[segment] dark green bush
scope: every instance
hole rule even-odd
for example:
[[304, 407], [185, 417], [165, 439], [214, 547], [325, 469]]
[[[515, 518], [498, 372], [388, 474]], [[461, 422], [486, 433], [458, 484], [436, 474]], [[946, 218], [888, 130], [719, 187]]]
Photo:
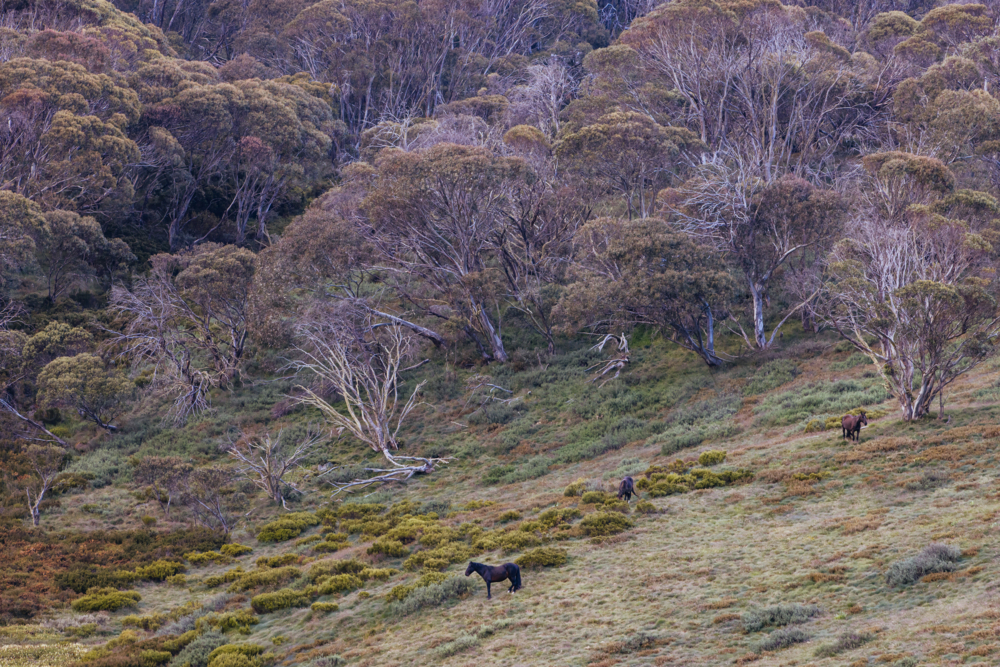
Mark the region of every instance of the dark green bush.
[[529, 551], [514, 561], [516, 564], [525, 569], [532, 569], [546, 567], [559, 567], [565, 565], [568, 561], [568, 552], [562, 549], [550, 547], [543, 547]]
[[271, 593], [265, 593], [254, 596], [251, 600], [251, 606], [258, 614], [269, 613], [291, 607], [299, 607], [306, 606], [309, 602], [309, 597], [301, 591], [297, 591], [285, 588]]
[[943, 572], [954, 572], [957, 568], [957, 564], [961, 556], [961, 551], [957, 547], [940, 544], [932, 544], [916, 556], [894, 563], [889, 569], [886, 576], [886, 582], [892, 586], [900, 586], [913, 583], [929, 574]]
[[72, 603], [73, 610], [79, 612], [114, 611], [125, 607], [136, 606], [141, 599], [140, 593], [133, 591], [122, 591], [112, 588], [91, 588], [84, 597], [79, 598]]
[[782, 604], [752, 609], [743, 614], [741, 619], [744, 631], [748, 633], [759, 631], [767, 627], [779, 627], [795, 623], [801, 623], [820, 613], [820, 609], [815, 605], [806, 605], [795, 603]]
[[609, 536], [623, 532], [633, 527], [634, 523], [620, 513], [614, 512], [597, 512], [587, 516], [581, 521], [580, 525], [586, 535], [593, 537]]

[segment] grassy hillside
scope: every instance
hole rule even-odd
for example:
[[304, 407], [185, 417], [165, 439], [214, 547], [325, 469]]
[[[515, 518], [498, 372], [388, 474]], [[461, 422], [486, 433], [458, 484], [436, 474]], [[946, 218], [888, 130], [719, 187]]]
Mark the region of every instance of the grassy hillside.
[[[190, 517], [179, 507], [168, 517], [131, 477], [129, 455], [179, 454], [201, 463], [220, 458], [219, 446], [234, 426], [303, 429], [318, 418], [286, 402], [291, 383], [278, 380], [220, 396], [214, 412], [178, 430], [160, 425], [155, 406], [132, 416], [115, 438], [93, 441], [68, 469], [89, 478], [87, 485], [68, 489], [43, 513], [41, 530], [5, 529], [0, 542], [5, 599], [36, 600], [42, 611], [0, 629], [0, 666], [63, 665], [76, 658], [94, 665], [205, 665], [212, 649], [225, 645], [257, 646], [215, 664], [360, 665], [908, 665], [995, 664], [1000, 654], [1000, 611], [991, 582], [997, 577], [995, 532], [1000, 511], [995, 442], [1000, 435], [995, 364], [966, 378], [947, 395], [946, 419], [903, 424], [866, 360], [830, 338], [789, 335], [778, 351], [713, 372], [661, 341], [636, 340], [628, 368], [603, 386], [588, 369], [609, 355], [582, 347], [548, 357], [515, 354], [510, 365], [472, 370], [437, 361], [412, 372], [408, 385], [427, 379], [425, 400], [403, 437], [406, 453], [452, 457], [449, 464], [408, 484], [332, 503], [320, 472], [329, 461], [359, 465], [371, 460], [356, 442], [334, 441], [296, 475], [308, 493], [282, 510], [261, 500], [231, 541], [250, 548], [243, 554], [205, 531], [189, 530]], [[524, 588], [512, 596], [498, 583], [489, 602], [482, 580], [462, 577], [468, 559], [495, 564], [528, 556], [550, 565], [522, 568]], [[859, 406], [879, 415], [853, 444], [820, 427]], [[83, 611], [86, 587], [96, 582], [108, 588], [94, 606], [132, 590], [142, 599], [117, 611]], [[608, 494], [625, 473], [640, 479], [642, 501], [625, 508]], [[60, 425], [85, 443], [83, 426]]]

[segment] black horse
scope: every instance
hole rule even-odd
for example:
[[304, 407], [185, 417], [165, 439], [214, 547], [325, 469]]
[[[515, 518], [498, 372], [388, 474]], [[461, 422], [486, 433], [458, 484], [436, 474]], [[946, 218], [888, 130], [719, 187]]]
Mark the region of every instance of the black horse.
[[629, 503], [633, 494], [638, 498], [639, 494], [635, 487], [635, 482], [631, 476], [626, 476], [620, 483], [617, 497], [620, 499], [624, 498]]
[[464, 576], [469, 576], [474, 572], [478, 573], [486, 582], [488, 595], [488, 599], [491, 599], [491, 583], [504, 581], [509, 579], [511, 582], [508, 592], [512, 593], [521, 588], [521, 578], [519, 566], [513, 563], [506, 563], [502, 565], [494, 566], [473, 562], [470, 561]]

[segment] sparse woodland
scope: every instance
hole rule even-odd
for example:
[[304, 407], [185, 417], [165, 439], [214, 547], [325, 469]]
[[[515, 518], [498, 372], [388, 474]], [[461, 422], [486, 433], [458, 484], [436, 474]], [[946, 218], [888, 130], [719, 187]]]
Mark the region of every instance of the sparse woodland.
[[[1000, 383], [1000, 3], [865, 1], [427, 0], [0, 0], [0, 666], [235, 667], [437, 664], [569, 665], [988, 664], [1000, 659], [1000, 610], [994, 597]], [[469, 559], [521, 564], [525, 589], [486, 603], [477, 580], [459, 576]], [[870, 422], [856, 443], [841, 441], [841, 416], [864, 410]], [[623, 475], [635, 477], [639, 503], [619, 501], [613, 493]]]

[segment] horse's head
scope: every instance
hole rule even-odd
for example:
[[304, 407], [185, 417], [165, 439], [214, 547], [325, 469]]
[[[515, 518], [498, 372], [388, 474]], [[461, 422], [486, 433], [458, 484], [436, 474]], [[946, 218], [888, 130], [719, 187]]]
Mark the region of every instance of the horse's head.
[[474, 564], [471, 560], [465, 572], [465, 576], [469, 576], [475, 571], [474, 566]]
[[860, 423], [864, 425], [868, 425], [868, 419], [865, 411], [864, 410], [860, 410]]

